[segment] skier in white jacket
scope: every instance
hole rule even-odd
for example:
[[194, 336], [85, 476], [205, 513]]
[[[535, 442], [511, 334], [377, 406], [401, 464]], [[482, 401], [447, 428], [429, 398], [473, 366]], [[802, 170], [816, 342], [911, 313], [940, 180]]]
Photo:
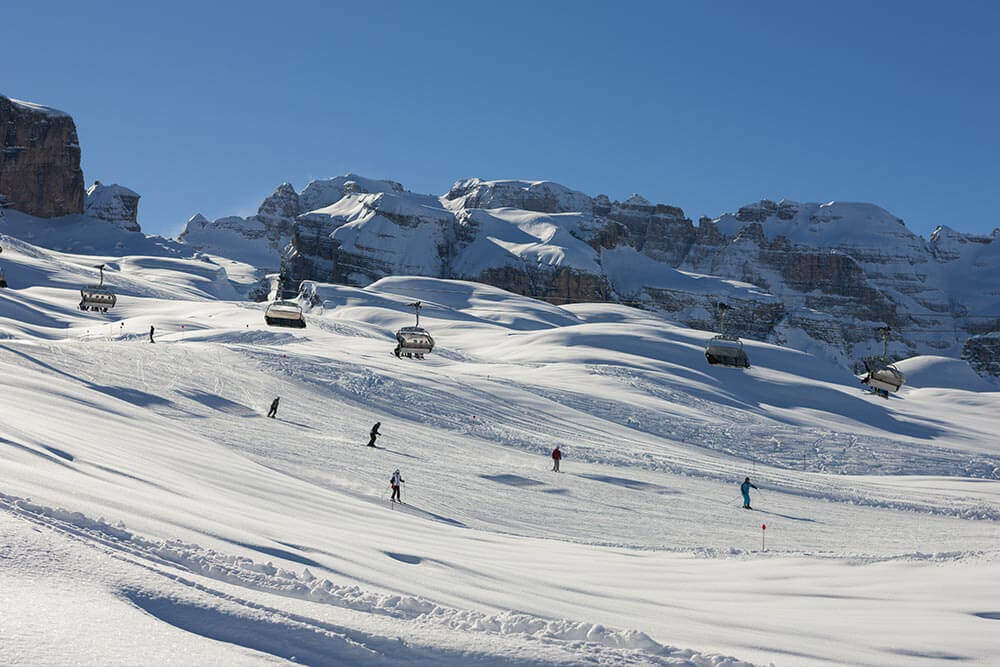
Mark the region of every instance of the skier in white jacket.
[[401, 484], [406, 482], [401, 477], [400, 469], [396, 469], [390, 480], [390, 484], [392, 491], [391, 502], [401, 502], [400, 493]]

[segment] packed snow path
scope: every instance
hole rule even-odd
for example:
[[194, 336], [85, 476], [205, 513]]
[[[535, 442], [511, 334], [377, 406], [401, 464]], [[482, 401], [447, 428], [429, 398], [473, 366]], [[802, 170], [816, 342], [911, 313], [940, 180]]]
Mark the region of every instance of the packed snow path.
[[[365, 290], [317, 285], [306, 331], [267, 329], [258, 305], [225, 301], [225, 281], [200, 262], [127, 260], [132, 295], [106, 317], [74, 312], [75, 259], [26, 247], [8, 276], [33, 270], [41, 285], [0, 294], [0, 390], [5, 398], [0, 428], [0, 586], [6, 597], [0, 639], [15, 662], [118, 662], [144, 648], [162, 664], [286, 658], [312, 664], [474, 663], [740, 664], [726, 655], [764, 664], [927, 664], [955, 660], [987, 664], [997, 652], [998, 451], [994, 441], [999, 394], [952, 387], [907, 389], [889, 402], [863, 395], [844, 372], [811, 356], [768, 345], [748, 344], [754, 367], [747, 373], [707, 368], [700, 351], [708, 334], [677, 328], [647, 314], [616, 306], [553, 307], [480, 286], [421, 279], [391, 279]], [[392, 330], [411, 321], [406, 302], [425, 299], [423, 319], [440, 346], [423, 362], [392, 357]], [[760, 486], [753, 513], [739, 509], [738, 483], [747, 474]], [[388, 477], [397, 466], [403, 471], [405, 506], [388, 506]], [[551, 473], [548, 453], [556, 443], [564, 448], [563, 474]], [[373, 422], [382, 421], [379, 449], [363, 447]], [[277, 420], [262, 416], [273, 397], [282, 396]], [[768, 552], [760, 553], [761, 522], [767, 524]], [[156, 344], [145, 343], [150, 322], [160, 331]], [[39, 641], [40, 623], [53, 630]]]

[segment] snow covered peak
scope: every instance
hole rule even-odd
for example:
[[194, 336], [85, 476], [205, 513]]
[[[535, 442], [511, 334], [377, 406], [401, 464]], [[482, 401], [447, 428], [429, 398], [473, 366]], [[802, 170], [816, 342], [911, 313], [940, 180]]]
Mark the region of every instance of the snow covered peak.
[[998, 238], [996, 231], [990, 236], [973, 235], [959, 232], [947, 226], [941, 225], [932, 232], [929, 243], [931, 250], [938, 260], [948, 262], [953, 261], [983, 246], [990, 245]]
[[67, 113], [44, 105], [12, 98], [8, 98], [12, 104], [37, 113], [41, 113], [50, 117], [69, 117], [71, 116]]
[[773, 241], [776, 236], [784, 236], [794, 244], [826, 248], [853, 247], [877, 248], [882, 247], [899, 253], [905, 245], [915, 250], [924, 250], [924, 242], [903, 225], [903, 221], [877, 205], [851, 202], [801, 203], [784, 200], [780, 203], [765, 199], [742, 207], [734, 214], [726, 214], [715, 220], [719, 231], [729, 236], [736, 236], [749, 223], [760, 223], [767, 239]]
[[99, 181], [95, 181], [86, 191], [87, 197], [129, 197], [138, 199], [140, 195], [134, 191], [118, 184], [104, 185]]
[[593, 207], [592, 199], [585, 194], [550, 181], [503, 180], [483, 181], [477, 177], [456, 182], [443, 198], [447, 206], [452, 209], [467, 208], [512, 208], [545, 213], [576, 212], [590, 212]]
[[115, 224], [128, 231], [140, 231], [140, 227], [137, 221], [138, 203], [141, 195], [128, 188], [117, 184], [105, 185], [96, 180], [91, 187], [87, 189], [85, 203], [85, 214], [91, 217], [98, 218]]
[[187, 225], [205, 225], [211, 222], [200, 213], [197, 213], [187, 220]]
[[329, 206], [335, 203], [348, 194], [387, 192], [405, 192], [404, 186], [396, 181], [371, 179], [351, 173], [345, 175], [327, 179], [315, 180], [309, 183], [299, 196], [301, 212], [308, 212]]

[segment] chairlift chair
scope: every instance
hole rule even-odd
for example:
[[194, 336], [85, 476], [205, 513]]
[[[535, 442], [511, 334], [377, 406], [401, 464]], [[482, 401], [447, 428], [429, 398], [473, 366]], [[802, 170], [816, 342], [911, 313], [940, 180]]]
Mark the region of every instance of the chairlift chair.
[[857, 370], [856, 375], [861, 383], [871, 388], [874, 393], [887, 399], [889, 394], [897, 392], [901, 389], [905, 382], [905, 374], [888, 360], [887, 351], [887, 344], [890, 328], [881, 326], [878, 330], [883, 339], [883, 354], [879, 356], [873, 356], [863, 359]]
[[299, 328], [305, 328], [306, 324], [301, 307], [293, 301], [280, 300], [269, 303], [265, 310], [265, 321], [268, 326], [279, 326]]
[[713, 337], [706, 345], [705, 356], [709, 364], [715, 366], [726, 366], [736, 368], [750, 368], [750, 363], [742, 342], [739, 337], [725, 334], [725, 312], [730, 309], [726, 304], [720, 302], [717, 306], [722, 333]]
[[730, 366], [736, 368], [750, 368], [749, 360], [744, 350], [742, 342], [739, 338], [725, 335], [717, 335], [711, 339], [706, 347], [705, 354], [707, 360], [710, 365]]
[[434, 341], [429, 332], [419, 326], [420, 309], [423, 305], [418, 301], [407, 305], [415, 309], [416, 317], [416, 326], [403, 327], [396, 332], [397, 344], [393, 353], [398, 357], [423, 359], [425, 354], [430, 353], [434, 347]]
[[103, 285], [103, 274], [104, 264], [94, 266], [100, 270], [100, 281], [98, 285], [92, 285], [81, 288], [81, 300], [79, 304], [79, 309], [83, 311], [93, 311], [106, 312], [116, 305], [117, 299], [113, 291]]

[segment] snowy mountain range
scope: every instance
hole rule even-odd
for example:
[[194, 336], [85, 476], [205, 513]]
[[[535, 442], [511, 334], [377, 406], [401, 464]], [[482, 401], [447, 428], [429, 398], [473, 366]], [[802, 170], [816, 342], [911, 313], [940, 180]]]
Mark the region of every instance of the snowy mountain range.
[[289, 281], [318, 280], [361, 286], [390, 275], [414, 275], [478, 281], [557, 304], [596, 301], [628, 303], [662, 313], [690, 327], [720, 329], [715, 303], [724, 302], [731, 307], [724, 326], [734, 334], [796, 346], [844, 364], [878, 350], [873, 330], [887, 323], [893, 330], [889, 353], [898, 358], [924, 353], [966, 357], [982, 374], [996, 374], [999, 348], [992, 333], [1000, 327], [1000, 229], [989, 236], [963, 234], [942, 225], [926, 240], [911, 232], [900, 219], [874, 204], [841, 202], [819, 203], [762, 200], [713, 219], [703, 218], [695, 225], [679, 207], [652, 203], [637, 194], [619, 203], [603, 195], [593, 197], [550, 181], [460, 180], [442, 197], [410, 192], [397, 182], [350, 175], [312, 182], [300, 193], [285, 182], [263, 201], [256, 217], [209, 220], [196, 214], [178, 239], [200, 250], [281, 271]]

